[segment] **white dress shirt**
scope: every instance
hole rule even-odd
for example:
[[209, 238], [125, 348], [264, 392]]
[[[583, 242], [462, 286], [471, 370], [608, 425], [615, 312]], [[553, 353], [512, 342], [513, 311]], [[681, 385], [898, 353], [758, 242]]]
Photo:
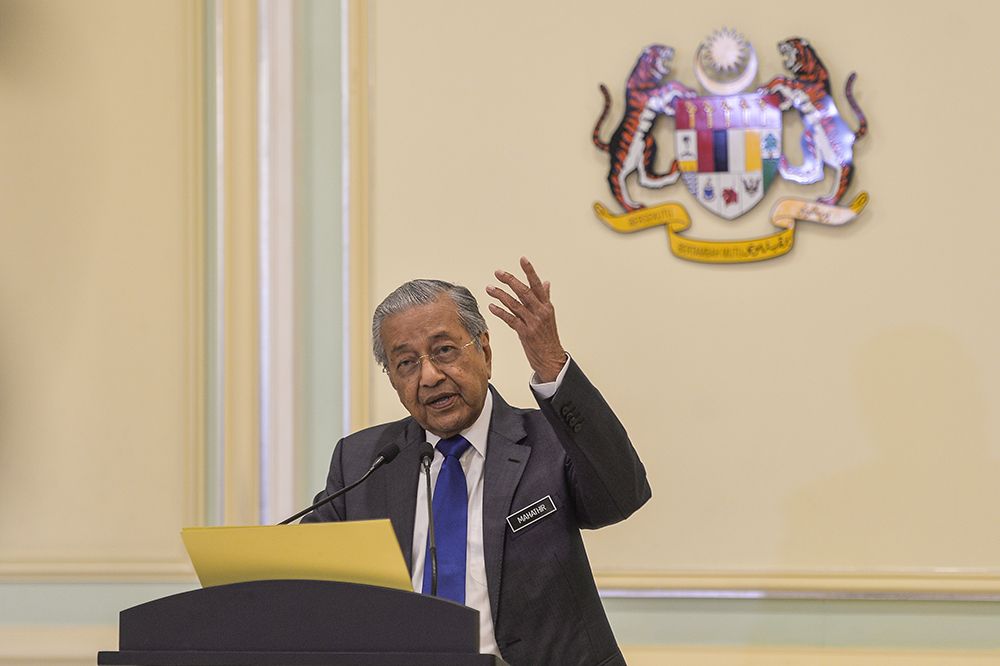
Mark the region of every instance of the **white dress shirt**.
[[[465, 605], [480, 612], [480, 653], [501, 656], [495, 636], [487, 584], [483, 543], [483, 475], [493, 403], [492, 391], [487, 393], [483, 409], [476, 421], [468, 428], [460, 433], [471, 445], [460, 458], [468, 489], [468, 514]], [[423, 587], [425, 557], [427, 548], [428, 526], [426, 481], [422, 474], [418, 483], [412, 547], [412, 582], [414, 591], [421, 592]], [[534, 393], [543, 400], [553, 396], [561, 383], [569, 363], [569, 356], [555, 381], [541, 384], [535, 374], [531, 379], [530, 385]], [[436, 449], [430, 470], [432, 489], [435, 485], [444, 459], [443, 454]], [[440, 437], [425, 431], [426, 440], [435, 447]]]

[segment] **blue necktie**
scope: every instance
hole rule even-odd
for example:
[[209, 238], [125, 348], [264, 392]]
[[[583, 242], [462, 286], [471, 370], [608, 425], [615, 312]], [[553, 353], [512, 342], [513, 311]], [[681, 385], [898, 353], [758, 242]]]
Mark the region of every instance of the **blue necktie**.
[[[438, 569], [437, 596], [464, 604], [465, 600], [467, 530], [468, 526], [468, 494], [466, 480], [459, 458], [471, 445], [464, 437], [456, 436], [438, 441], [437, 448], [445, 457], [437, 478], [433, 494], [434, 524]], [[432, 568], [428, 544], [424, 564], [423, 593], [430, 594]]]

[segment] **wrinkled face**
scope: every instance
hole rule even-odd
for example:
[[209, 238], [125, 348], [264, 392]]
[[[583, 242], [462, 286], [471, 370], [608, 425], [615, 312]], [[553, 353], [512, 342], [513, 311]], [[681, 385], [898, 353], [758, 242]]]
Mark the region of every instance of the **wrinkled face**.
[[452, 436], [472, 425], [481, 413], [488, 389], [488, 381], [491, 375], [491, 352], [488, 333], [480, 335], [480, 347], [474, 344], [464, 348], [455, 361], [446, 365], [436, 363], [429, 358], [422, 359], [416, 371], [407, 376], [400, 370], [420, 356], [437, 353], [450, 347], [461, 348], [470, 341], [470, 336], [460, 321], [456, 305], [446, 294], [433, 303], [415, 307], [387, 318], [382, 322], [381, 337], [388, 360], [388, 373], [391, 383], [404, 407], [424, 429], [443, 438]]

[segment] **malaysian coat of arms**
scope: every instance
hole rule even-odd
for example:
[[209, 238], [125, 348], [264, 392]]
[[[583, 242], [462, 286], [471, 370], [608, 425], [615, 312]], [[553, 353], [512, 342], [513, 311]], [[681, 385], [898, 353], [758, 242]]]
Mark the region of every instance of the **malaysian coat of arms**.
[[[838, 227], [854, 220], [868, 203], [868, 194], [862, 191], [846, 205], [841, 205], [854, 175], [853, 144], [867, 134], [867, 120], [853, 94], [856, 74], [849, 75], [843, 91], [859, 126], [855, 131], [841, 116], [833, 98], [829, 72], [807, 40], [793, 37], [777, 44], [788, 76], [778, 76], [752, 91], [759, 63], [752, 45], [736, 31], [724, 28], [713, 33], [699, 46], [695, 58], [695, 75], [704, 93], [669, 78], [675, 50], [659, 43], [645, 47], [626, 81], [624, 115], [608, 141], [601, 138], [611, 106], [611, 95], [603, 84], [604, 107], [593, 131], [593, 144], [609, 155], [608, 186], [622, 213], [615, 213], [602, 203], [594, 203], [595, 214], [614, 231], [629, 233], [665, 225], [672, 253], [681, 258], [702, 263], [744, 263], [776, 258], [792, 250], [797, 222], [804, 221]], [[770, 222], [778, 231], [762, 237], [724, 241], [700, 239], [688, 234], [693, 222], [685, 207], [676, 201], [647, 206], [632, 199], [628, 181], [654, 191], [681, 182], [699, 205], [722, 219], [732, 221], [758, 206], [778, 178], [802, 185], [822, 182], [831, 170], [833, 187], [817, 200], [789, 197], [778, 200], [771, 209]], [[656, 171], [657, 146], [652, 129], [661, 117], [673, 118], [674, 158], [668, 170]], [[800, 163], [793, 164], [783, 152], [782, 120], [785, 112], [798, 112], [802, 129]]]

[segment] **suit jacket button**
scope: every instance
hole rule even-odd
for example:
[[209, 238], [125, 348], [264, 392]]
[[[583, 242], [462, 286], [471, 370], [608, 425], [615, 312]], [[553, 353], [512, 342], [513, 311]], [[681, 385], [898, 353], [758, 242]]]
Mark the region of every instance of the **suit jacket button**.
[[582, 428], [582, 424], [578, 422], [572, 426], [572, 430], [575, 432], [579, 432]]

